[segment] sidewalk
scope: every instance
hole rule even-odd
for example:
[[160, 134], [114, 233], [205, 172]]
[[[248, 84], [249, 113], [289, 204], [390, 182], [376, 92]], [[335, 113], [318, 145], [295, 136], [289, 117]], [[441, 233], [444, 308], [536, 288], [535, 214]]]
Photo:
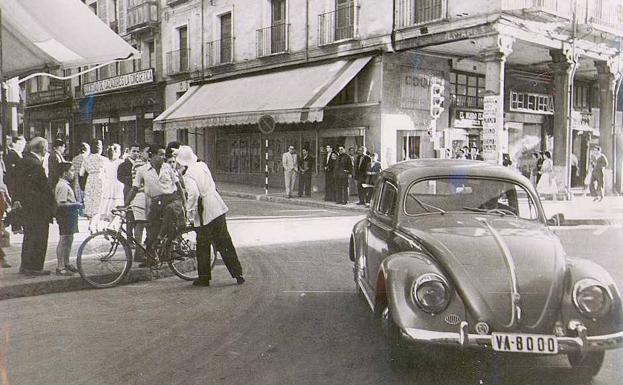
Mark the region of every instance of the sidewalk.
[[[54, 275], [54, 270], [56, 266], [56, 248], [58, 240], [58, 229], [57, 225], [51, 225], [45, 269], [53, 271], [51, 275], [40, 277], [27, 277], [18, 273], [23, 236], [19, 234], [11, 234], [11, 247], [4, 249], [7, 255], [7, 261], [14, 267], [7, 269], [0, 269], [0, 300], [19, 297], [85, 289], [90, 287], [77, 274], [71, 277], [62, 277]], [[623, 197], [605, 197], [602, 202], [593, 202], [591, 197], [576, 196], [572, 201], [542, 201], [548, 218], [557, 213], [565, 214], [565, 226], [584, 225], [623, 225]], [[220, 192], [223, 196], [243, 198], [334, 210], [349, 210], [356, 214], [365, 214], [367, 208], [356, 204], [358, 197], [350, 195], [348, 205], [338, 205], [332, 202], [325, 202], [323, 198], [324, 194], [319, 192], [313, 192], [311, 197], [301, 198], [296, 197], [289, 199], [285, 197], [282, 190], [271, 189], [266, 196], [263, 187], [226, 183], [217, 183]], [[153, 276], [149, 269], [141, 269], [133, 267], [129, 278], [131, 282], [150, 280], [172, 275], [168, 269], [163, 269], [158, 272], [158, 276]], [[87, 229], [88, 223], [85, 219], [81, 219], [79, 223], [80, 233], [75, 235], [73, 250], [74, 257], [80, 244], [88, 235]]]

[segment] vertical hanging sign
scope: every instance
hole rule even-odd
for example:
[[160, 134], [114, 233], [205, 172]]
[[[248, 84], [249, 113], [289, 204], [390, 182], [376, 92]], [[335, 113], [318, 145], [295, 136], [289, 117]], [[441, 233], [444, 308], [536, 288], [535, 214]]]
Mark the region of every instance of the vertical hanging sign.
[[498, 113], [500, 108], [499, 103], [500, 99], [498, 95], [488, 95], [484, 97], [483, 121], [482, 144], [483, 156], [484, 160], [493, 163], [498, 163], [498, 155], [500, 143], [499, 142]]

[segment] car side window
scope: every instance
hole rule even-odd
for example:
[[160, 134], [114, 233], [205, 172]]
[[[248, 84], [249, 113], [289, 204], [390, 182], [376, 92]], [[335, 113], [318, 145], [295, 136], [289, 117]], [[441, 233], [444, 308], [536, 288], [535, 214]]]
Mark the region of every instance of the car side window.
[[396, 213], [397, 197], [398, 193], [396, 187], [388, 181], [385, 181], [382, 186], [381, 192], [379, 197], [379, 201], [377, 207], [377, 212], [382, 215], [388, 216], [392, 216]]

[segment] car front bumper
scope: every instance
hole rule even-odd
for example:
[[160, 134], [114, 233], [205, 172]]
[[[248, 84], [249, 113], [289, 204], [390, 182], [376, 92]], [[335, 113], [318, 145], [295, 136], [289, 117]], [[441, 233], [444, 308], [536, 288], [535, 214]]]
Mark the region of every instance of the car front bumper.
[[[493, 335], [486, 335], [472, 334], [468, 333], [468, 323], [464, 321], [459, 326], [458, 332], [440, 332], [411, 328], [404, 329], [403, 333], [407, 339], [415, 342], [419, 342], [451, 346], [456, 345], [463, 347], [478, 347], [484, 349], [492, 349], [493, 343]], [[582, 324], [574, 324], [572, 331], [578, 335], [574, 337], [564, 336], [560, 336], [556, 337], [559, 349], [558, 353], [579, 352], [596, 351], [619, 348], [623, 345], [623, 331], [612, 334], [593, 336], [588, 336], [586, 329]]]

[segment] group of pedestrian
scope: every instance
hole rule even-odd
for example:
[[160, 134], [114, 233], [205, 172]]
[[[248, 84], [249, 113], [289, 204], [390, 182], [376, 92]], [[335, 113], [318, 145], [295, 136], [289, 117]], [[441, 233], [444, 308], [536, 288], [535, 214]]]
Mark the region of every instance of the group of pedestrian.
[[374, 153], [370, 154], [367, 150], [365, 146], [359, 146], [354, 156], [349, 155], [346, 151], [344, 145], [339, 145], [336, 153], [331, 145], [326, 145], [326, 156], [324, 160], [323, 168], [325, 172], [325, 192], [324, 201], [332, 201], [344, 205], [348, 203], [349, 189], [349, 178], [354, 179], [358, 198], [357, 205], [365, 205], [369, 204], [376, 176], [381, 171], [381, 166], [378, 160], [378, 154]]
[[309, 152], [309, 148], [303, 148], [299, 157], [295, 150], [294, 146], [289, 146], [288, 151], [282, 154], [282, 166], [284, 170], [285, 194], [287, 198], [292, 198], [298, 175], [298, 197], [311, 197], [312, 183], [312, 177], [315, 166], [315, 159]]

